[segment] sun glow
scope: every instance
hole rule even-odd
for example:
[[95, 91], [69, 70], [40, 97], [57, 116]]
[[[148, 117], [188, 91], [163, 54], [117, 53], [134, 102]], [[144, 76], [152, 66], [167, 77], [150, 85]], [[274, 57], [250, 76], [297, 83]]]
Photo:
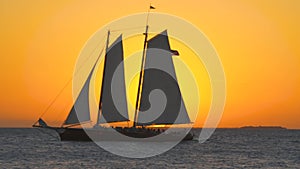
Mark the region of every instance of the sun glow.
[[[218, 52], [225, 71], [227, 83], [227, 97], [225, 110], [219, 127], [238, 127], [246, 125], [278, 125], [290, 128], [300, 128], [299, 115], [300, 108], [298, 102], [300, 94], [300, 50], [299, 46], [300, 28], [300, 1], [284, 0], [268, 0], [196, 1], [192, 0], [182, 1], [166, 0], [162, 1], [152, 0], [156, 8], [155, 12], [161, 12], [175, 15], [183, 18], [190, 22], [204, 32], [211, 41]], [[131, 14], [146, 11], [149, 5], [148, 1], [133, 0], [129, 1], [98, 1], [94, 0], [86, 2], [76, 1], [12, 1], [2, 0], [0, 4], [0, 16], [2, 25], [0, 33], [1, 56], [0, 75], [2, 82], [0, 90], [2, 94], [0, 98], [0, 124], [4, 127], [13, 127], [17, 126], [28, 127], [41, 115], [52, 100], [72, 76], [78, 54], [90, 36], [97, 30], [113, 20]], [[193, 107], [193, 99], [186, 95], [182, 96], [187, 100], [189, 112], [193, 114], [199, 114], [195, 124], [202, 127], [211, 99], [211, 89], [206, 71], [202, 64], [194, 62], [193, 51], [189, 50], [181, 43], [172, 39], [171, 43], [172, 49], [180, 49], [180, 59], [189, 65], [196, 78], [201, 98], [200, 107], [198, 111]], [[49, 121], [58, 124], [64, 119], [72, 104], [72, 85], [71, 83], [45, 116]], [[180, 68], [180, 60], [174, 58], [178, 78], [185, 93], [193, 92], [186, 88], [184, 70]], [[134, 103], [135, 79], [130, 85], [129, 99], [131, 104]], [[135, 46], [125, 50], [126, 55], [130, 55]], [[142, 36], [126, 39], [126, 43], [137, 38], [141, 38]], [[99, 93], [97, 86], [94, 92]], [[98, 70], [102, 70], [100, 65]]]

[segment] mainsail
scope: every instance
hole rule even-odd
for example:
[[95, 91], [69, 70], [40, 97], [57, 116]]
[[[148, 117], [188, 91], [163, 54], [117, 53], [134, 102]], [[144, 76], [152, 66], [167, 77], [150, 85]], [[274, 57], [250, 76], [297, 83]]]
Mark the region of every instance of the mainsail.
[[[148, 41], [144, 71], [144, 75], [143, 79], [140, 106], [137, 121], [138, 125], [168, 124], [182, 124], [191, 123], [183, 100], [181, 94], [180, 89], [178, 85], [176, 75], [172, 58], [173, 52], [170, 47], [167, 31], [165, 30]], [[151, 94], [156, 88], [163, 92], [166, 97], [166, 105], [163, 112], [156, 112], [160, 110], [152, 109], [151, 104], [154, 104], [153, 107], [156, 107], [161, 104], [158, 98], [151, 99]]]
[[[125, 79], [124, 70], [123, 55], [123, 51], [122, 34], [117, 39], [106, 51], [103, 76], [102, 83], [101, 97], [99, 105], [100, 113], [98, 123], [105, 123], [114, 122], [129, 121], [126, 96]], [[114, 79], [114, 85], [112, 85], [113, 77]], [[112, 96], [112, 90], [115, 93]], [[118, 67], [118, 71], [116, 71], [117, 69]]]

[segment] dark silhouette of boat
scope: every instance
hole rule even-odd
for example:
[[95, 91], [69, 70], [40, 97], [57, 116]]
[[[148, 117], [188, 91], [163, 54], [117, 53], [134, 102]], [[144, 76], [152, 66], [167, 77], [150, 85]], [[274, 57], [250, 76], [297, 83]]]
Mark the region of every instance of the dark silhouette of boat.
[[[106, 52], [104, 62], [103, 74], [99, 106], [99, 110], [97, 116], [97, 121], [93, 128], [84, 129], [79, 127], [81, 124], [91, 122], [89, 103], [89, 86], [99, 60], [100, 55], [96, 60], [86, 79], [76, 100], [62, 126], [63, 127], [50, 127], [41, 117], [32, 127], [38, 127], [47, 128], [55, 130], [63, 141], [150, 141], [168, 141], [189, 140], [193, 140], [193, 134], [186, 129], [170, 130], [175, 132], [168, 132], [167, 128], [156, 128], [150, 126], [157, 125], [167, 125], [190, 124], [191, 122], [186, 109], [177, 80], [172, 57], [179, 54], [179, 52], [170, 48], [167, 29], [148, 40], [148, 23], [146, 28], [140, 75], [136, 102], [136, 106], [132, 127], [103, 127], [103, 124], [130, 121], [128, 114], [125, 83], [124, 63], [122, 34], [109, 46], [110, 35], [110, 31], [108, 31], [106, 43]], [[163, 112], [158, 116], [156, 112], [151, 112], [147, 111], [151, 106], [149, 100], [150, 93], [155, 89], [159, 89], [164, 92], [167, 98], [166, 106]], [[111, 94], [113, 90], [115, 95]]]

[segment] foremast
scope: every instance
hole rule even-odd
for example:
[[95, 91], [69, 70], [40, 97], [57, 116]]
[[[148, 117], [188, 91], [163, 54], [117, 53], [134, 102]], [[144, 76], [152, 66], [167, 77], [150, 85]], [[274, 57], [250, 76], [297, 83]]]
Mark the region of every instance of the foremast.
[[[99, 107], [97, 115], [97, 121], [94, 127], [97, 127], [100, 123], [100, 118], [102, 111], [102, 101], [103, 97], [102, 96], [104, 88], [104, 80], [102, 80], [101, 90], [99, 103]], [[110, 30], [108, 30], [107, 35], [106, 45], [105, 49], [105, 53], [107, 53], [108, 48], [109, 44]], [[105, 75], [106, 61], [106, 59], [104, 59], [104, 66], [102, 79], [104, 79]]]

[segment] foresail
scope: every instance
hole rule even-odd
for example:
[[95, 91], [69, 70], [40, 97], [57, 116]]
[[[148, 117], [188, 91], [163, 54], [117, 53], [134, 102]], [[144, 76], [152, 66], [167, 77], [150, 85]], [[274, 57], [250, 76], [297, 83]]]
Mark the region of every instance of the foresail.
[[68, 116], [66, 120], [65, 121], [64, 125], [68, 125], [77, 124], [85, 122], [90, 121], [90, 117], [89, 98], [89, 91], [90, 81], [94, 72], [95, 67], [97, 63], [96, 62], [92, 69], [79, 94]]
[[128, 121], [128, 114], [126, 94], [125, 81], [124, 69], [123, 56], [123, 51], [122, 34], [117, 39], [107, 50], [105, 57], [104, 73], [103, 74], [101, 100], [99, 104], [100, 110], [100, 114], [98, 122], [101, 123]]
[[147, 48], [142, 89], [140, 104], [140, 109], [138, 115], [138, 119], [137, 124], [140, 125], [167, 124], [183, 124], [190, 123], [190, 121], [180, 90], [177, 80], [173, 62], [172, 57], [174, 53], [170, 48], [168, 36], [166, 30], [160, 34], [154, 37], [148, 41], [148, 46]]

